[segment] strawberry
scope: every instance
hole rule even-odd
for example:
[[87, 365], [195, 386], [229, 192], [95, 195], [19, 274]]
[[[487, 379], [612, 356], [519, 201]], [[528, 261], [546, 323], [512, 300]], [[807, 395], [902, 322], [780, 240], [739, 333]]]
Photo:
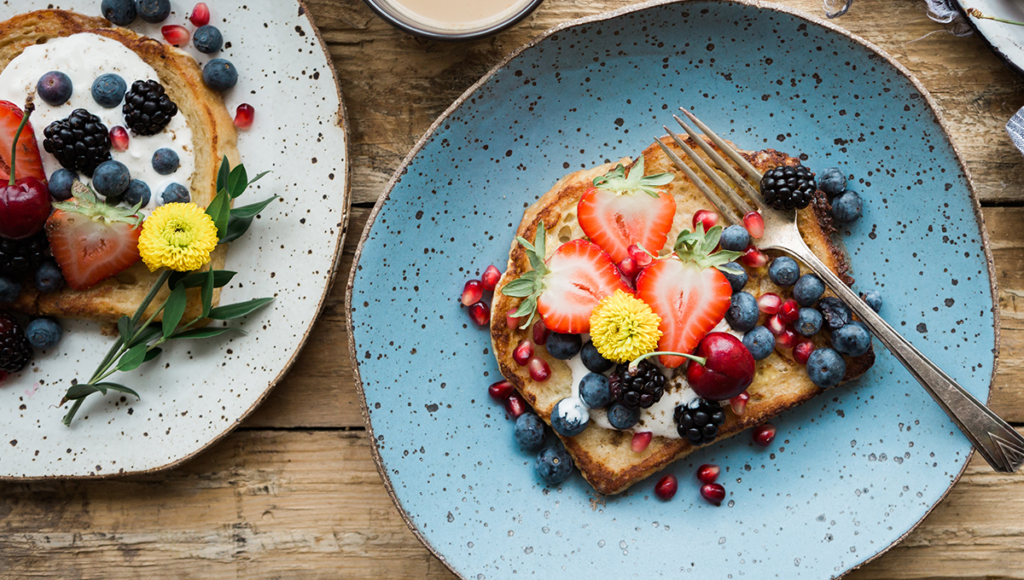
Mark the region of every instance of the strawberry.
[[140, 260], [138, 245], [142, 218], [131, 210], [108, 205], [98, 200], [91, 189], [76, 182], [73, 189], [74, 199], [67, 202], [54, 202], [55, 210], [47, 220], [45, 228], [52, 253], [60, 268], [69, 287], [76, 290], [84, 290], [125, 270]]
[[593, 184], [583, 195], [577, 207], [578, 222], [588, 238], [609, 254], [616, 264], [629, 257], [628, 249], [630, 245], [635, 244], [656, 255], [664, 246], [675, 215], [676, 205], [674, 198], [668, 192], [660, 191], [657, 187], [670, 183], [675, 176], [669, 172], [644, 177], [644, 159], [641, 155], [626, 175], [626, 169], [620, 164], [608, 174], [594, 179]]
[[[0, 161], [0, 178], [6, 180], [10, 178], [11, 154], [14, 147], [15, 136], [23, 118], [23, 113], [21, 109], [9, 101], [0, 101]], [[18, 154], [15, 170], [15, 179], [21, 179], [27, 177], [32, 177], [45, 182], [46, 177], [37, 142], [31, 124], [26, 124], [18, 141]]]
[[[727, 251], [713, 252], [719, 241], [722, 229], [717, 225], [704, 234], [702, 223], [694, 233], [684, 229], [678, 237], [672, 254], [657, 260], [641, 272], [636, 282], [637, 296], [649, 305], [661, 318], [662, 337], [657, 350], [691, 354], [704, 337], [721, 322], [730, 305], [732, 290], [727, 278], [716, 267], [739, 258], [740, 253]], [[684, 363], [685, 359], [679, 356], [661, 356], [659, 360], [665, 367], [674, 368]]]
[[534, 315], [539, 312], [545, 326], [552, 331], [560, 333], [579, 334], [589, 331], [591, 313], [600, 300], [613, 294], [616, 290], [631, 291], [621, 278], [610, 257], [595, 244], [581, 239], [568, 242], [559, 247], [552, 256], [545, 261], [545, 224], [539, 223], [534, 245], [520, 237], [516, 238], [526, 251], [533, 269], [501, 288], [505, 296], [525, 298], [513, 315], [527, 320], [520, 328], [528, 328], [533, 323]]

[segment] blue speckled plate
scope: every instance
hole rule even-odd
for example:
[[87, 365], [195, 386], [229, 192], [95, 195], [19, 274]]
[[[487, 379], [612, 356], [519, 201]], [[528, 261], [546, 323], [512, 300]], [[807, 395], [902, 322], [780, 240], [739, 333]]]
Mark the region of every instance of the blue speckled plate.
[[[972, 453], [969, 444], [903, 368], [879, 346], [877, 364], [863, 377], [778, 418], [779, 436], [769, 450], [756, 447], [745, 434], [696, 453], [669, 468], [681, 481], [676, 499], [663, 503], [652, 496], [653, 478], [618, 497], [601, 498], [577, 475], [558, 488], [546, 488], [534, 475], [531, 455], [517, 450], [506, 414], [487, 397], [486, 386], [499, 378], [487, 332], [472, 325], [458, 303], [463, 282], [493, 263], [503, 266], [521, 212], [565, 173], [643, 150], [680, 105], [690, 106], [706, 123], [747, 149], [774, 147], [803, 157], [811, 168], [842, 165], [866, 200], [866, 216], [844, 233], [859, 288], [879, 287], [886, 297], [884, 316], [977, 397], [987, 399], [998, 343], [987, 240], [966, 171], [926, 92], [905, 70], [870, 44], [824, 22], [766, 5], [710, 1], [642, 5], [564, 25], [520, 50], [473, 87], [434, 125], [398, 171], [368, 225], [350, 284], [351, 342], [380, 471], [400, 511], [428, 548], [462, 578], [645, 578], [689, 572], [700, 578], [826, 578], [842, 575], [892, 546], [922, 520], [957, 480]], [[695, 466], [712, 461], [722, 466], [727, 502], [717, 509], [699, 498]]]

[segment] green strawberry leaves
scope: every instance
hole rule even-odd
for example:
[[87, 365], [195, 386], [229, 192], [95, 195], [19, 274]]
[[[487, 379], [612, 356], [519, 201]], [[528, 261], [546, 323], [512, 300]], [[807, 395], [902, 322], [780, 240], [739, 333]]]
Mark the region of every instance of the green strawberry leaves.
[[544, 260], [546, 253], [546, 230], [542, 220], [537, 227], [535, 239], [532, 244], [520, 235], [516, 238], [519, 244], [522, 245], [533, 269], [523, 274], [518, 278], [505, 285], [502, 289], [502, 293], [506, 296], [524, 299], [512, 316], [527, 319], [520, 329], [526, 329], [531, 326], [536, 316], [537, 300], [544, 290], [543, 278], [549, 273]]
[[714, 251], [719, 243], [723, 229], [722, 226], [714, 226], [705, 233], [703, 227], [703, 223], [699, 223], [695, 231], [683, 230], [678, 236], [673, 249], [675, 253], [684, 263], [691, 262], [702, 268], [718, 267], [735, 260], [742, 256], [741, 252], [722, 250]]
[[658, 199], [660, 193], [658, 187], [669, 184], [674, 178], [674, 174], [667, 172], [648, 176], [644, 176], [644, 158], [641, 154], [627, 174], [624, 166], [620, 163], [610, 172], [593, 180], [593, 185], [598, 188], [614, 192], [619, 195], [636, 193], [641, 192]]

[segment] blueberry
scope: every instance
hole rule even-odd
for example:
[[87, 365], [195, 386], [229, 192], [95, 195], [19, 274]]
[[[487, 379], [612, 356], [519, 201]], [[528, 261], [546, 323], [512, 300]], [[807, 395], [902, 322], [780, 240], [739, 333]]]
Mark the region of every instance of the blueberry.
[[10, 303], [15, 301], [20, 294], [22, 287], [20, 283], [11, 280], [7, 278], [0, 277], [0, 303]]
[[101, 13], [103, 17], [114, 24], [121, 26], [126, 26], [131, 24], [137, 18], [137, 12], [134, 0], [102, 0], [101, 5]]
[[219, 29], [211, 25], [205, 25], [198, 28], [193, 34], [193, 44], [198, 51], [205, 54], [210, 54], [220, 50], [223, 43], [223, 38]]
[[236, 84], [238, 79], [238, 74], [233, 64], [225, 59], [221, 58], [217, 58], [208, 62], [204, 67], [202, 72], [204, 83], [211, 89], [219, 92], [233, 88]]
[[581, 351], [581, 359], [585, 367], [592, 372], [597, 373], [602, 373], [610, 369], [614, 366], [614, 362], [605, 359], [597, 350], [592, 341], [588, 341], [583, 347]]
[[831, 336], [833, 347], [837, 352], [851, 356], [859, 356], [864, 354], [870, 349], [871, 341], [871, 337], [870, 333], [865, 325], [858, 321], [854, 321], [847, 324], [841, 328], [833, 331]]
[[630, 408], [618, 403], [613, 403], [608, 409], [607, 414], [607, 418], [612, 427], [619, 430], [626, 430], [631, 428], [638, 423], [640, 415], [640, 408]]
[[604, 375], [592, 372], [584, 376], [579, 385], [579, 389], [580, 397], [587, 406], [592, 409], [598, 409], [607, 407], [611, 401], [611, 397], [608, 380]]
[[190, 200], [190, 195], [188, 189], [177, 183], [172, 183], [167, 186], [158, 199], [159, 204], [162, 205], [170, 203], [188, 203]]
[[52, 197], [58, 201], [65, 201], [72, 198], [72, 186], [74, 182], [78, 177], [76, 172], [64, 168], [60, 168], [52, 173], [48, 182], [48, 187]]
[[817, 310], [812, 308], [804, 307], [799, 310], [799, 317], [795, 324], [795, 330], [803, 336], [808, 337], [812, 336], [820, 331], [824, 320], [822, 314]]
[[874, 289], [870, 289], [860, 294], [860, 297], [876, 312], [880, 312], [883, 302], [882, 296], [880, 292]]
[[583, 432], [589, 424], [589, 414], [587, 409], [579, 398], [569, 397], [557, 402], [552, 410], [550, 419], [553, 430], [560, 435], [567, 437], [573, 437]]
[[748, 282], [748, 275], [743, 267], [735, 262], [729, 262], [717, 268], [725, 275], [730, 284], [734, 293], [741, 291]]
[[820, 299], [825, 290], [825, 286], [822, 280], [814, 274], [803, 274], [797, 281], [793, 289], [793, 298], [802, 306], [809, 307], [814, 306], [816, 302]]
[[809, 376], [814, 384], [824, 389], [830, 388], [838, 385], [845, 375], [846, 371], [846, 364], [841, 355], [831, 348], [823, 348], [813, 351], [809, 357], [806, 368]]
[[817, 305], [818, 310], [823, 314], [825, 325], [829, 330], [834, 331], [848, 324], [851, 320], [851, 311], [847, 305], [837, 298], [829, 296], [821, 299]]
[[151, 189], [146, 183], [140, 180], [131, 180], [131, 181], [124, 195], [123, 201], [130, 207], [134, 207], [138, 205], [145, 207], [149, 205], [151, 197]]
[[846, 190], [847, 182], [846, 177], [840, 169], [833, 167], [824, 169], [817, 179], [818, 188], [824, 192], [830, 200], [834, 197], [840, 195]]
[[63, 285], [64, 279], [62, 272], [56, 263], [48, 260], [42, 263], [36, 272], [34, 282], [37, 289], [45, 293], [50, 293], [58, 291]]
[[560, 446], [552, 446], [543, 449], [538, 455], [536, 461], [535, 466], [538, 476], [546, 483], [550, 485], [557, 485], [569, 478], [573, 470], [573, 464], [570, 456], [566, 450]]
[[93, 178], [92, 185], [96, 192], [105, 197], [114, 197], [122, 195], [128, 187], [131, 180], [130, 174], [128, 168], [121, 162], [114, 160], [108, 160], [97, 166], [93, 174]]
[[517, 418], [514, 429], [514, 436], [517, 443], [524, 449], [528, 451], [537, 451], [543, 446], [545, 437], [544, 424], [538, 416], [532, 413], [524, 413]]
[[723, 230], [721, 234], [720, 243], [722, 249], [733, 251], [744, 251], [750, 245], [750, 237], [748, 232], [743, 226], [737, 225], [730, 225]]
[[29, 342], [33, 347], [40, 350], [49, 349], [55, 347], [62, 337], [62, 330], [58, 323], [51, 319], [47, 318], [38, 318], [30, 322], [25, 328], [25, 332]]
[[835, 199], [832, 203], [832, 209], [834, 218], [838, 221], [844, 223], [849, 223], [858, 220], [862, 215], [863, 211], [861, 198], [856, 192], [848, 191]]
[[768, 357], [775, 349], [775, 337], [765, 326], [757, 326], [745, 334], [742, 340], [744, 346], [748, 349], [755, 360], [762, 360]]
[[127, 88], [126, 81], [119, 75], [112, 73], [107, 73], [96, 78], [91, 87], [91, 92], [94, 99], [99, 105], [105, 108], [113, 108], [119, 106], [123, 101]]
[[774, 259], [769, 267], [769, 277], [775, 284], [785, 287], [794, 285], [800, 276], [800, 268], [796, 261], [786, 256], [782, 256]]
[[179, 168], [180, 164], [179, 156], [174, 150], [167, 148], [161, 148], [154, 153], [152, 159], [152, 165], [155, 171], [161, 175], [168, 175], [174, 173]]
[[561, 360], [567, 360], [571, 358], [581, 351], [582, 345], [582, 340], [579, 335], [569, 334], [551, 333], [546, 343], [546, 347], [550, 355], [555, 358]]
[[64, 104], [71, 97], [73, 90], [72, 80], [65, 73], [57, 71], [51, 71], [46, 73], [38, 80], [37, 87], [37, 94], [43, 101], [52, 106], [58, 106]]
[[754, 328], [757, 324], [759, 316], [759, 309], [757, 300], [754, 296], [746, 292], [738, 292], [731, 297], [731, 304], [725, 315], [725, 319], [732, 329], [742, 332], [746, 332]]
[[139, 16], [145, 21], [151, 23], [158, 23], [162, 22], [168, 18], [171, 9], [170, 0], [136, 0], [136, 9]]

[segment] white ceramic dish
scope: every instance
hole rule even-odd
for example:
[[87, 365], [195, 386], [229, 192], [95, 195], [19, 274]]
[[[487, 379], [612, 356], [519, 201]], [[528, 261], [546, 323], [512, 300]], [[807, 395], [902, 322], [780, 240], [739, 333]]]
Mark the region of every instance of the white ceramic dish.
[[[238, 85], [224, 95], [230, 112], [245, 101], [256, 108], [256, 122], [248, 132], [240, 132], [239, 149], [249, 174], [272, 170], [242, 198], [249, 204], [276, 194], [283, 198], [266, 209], [244, 237], [231, 244], [226, 268], [239, 273], [221, 295], [222, 304], [273, 295], [275, 303], [239, 322], [249, 335], [172, 345], [160, 359], [115, 379], [139, 392], [142, 399], [90, 396], [70, 429], [60, 424], [64, 409], [56, 407], [71, 379], [91, 373], [111, 343], [95, 324], [62, 320], [66, 335], [54, 353], [37, 353], [32, 366], [0, 383], [0, 479], [105, 477], [166, 469], [187, 460], [231, 431], [260, 402], [289, 368], [307, 337], [331, 285], [340, 253], [349, 208], [346, 121], [332, 63], [304, 6], [299, 0], [208, 0], [214, 24], [222, 30], [226, 45], [219, 55], [232, 61], [241, 73]], [[98, 16], [100, 0], [71, 0], [53, 7]], [[172, 0], [172, 15], [165, 24], [185, 24], [194, 1]], [[0, 4], [0, 20], [40, 7], [28, 0]], [[137, 21], [133, 30], [160, 39], [160, 26]], [[201, 64], [210, 59], [189, 48]]]
[[[1024, 75], [1024, 27], [1009, 24], [987, 19], [980, 19], [967, 15], [968, 20], [990, 46], [992, 50], [1014, 70], [1020, 74]], [[1024, 1], [1018, 0], [956, 0], [963, 12], [974, 7], [987, 15], [1019, 22], [1024, 21]]]

